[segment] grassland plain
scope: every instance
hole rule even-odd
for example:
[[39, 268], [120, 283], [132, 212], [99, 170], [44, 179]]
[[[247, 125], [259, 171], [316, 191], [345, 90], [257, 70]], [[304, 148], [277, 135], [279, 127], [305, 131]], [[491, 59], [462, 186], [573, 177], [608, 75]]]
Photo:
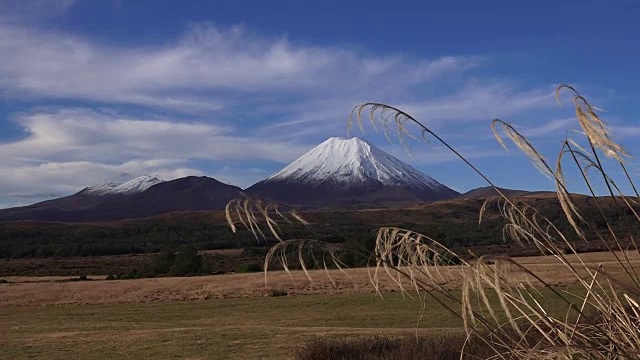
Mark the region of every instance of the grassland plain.
[[392, 293], [384, 295], [384, 300], [372, 294], [343, 294], [264, 298], [216, 299], [201, 301], [140, 304], [74, 305], [29, 307], [5, 307], [0, 309], [0, 359], [38, 358], [43, 359], [168, 359], [172, 358], [193, 359], [286, 359], [291, 357], [296, 347], [320, 336], [351, 337], [372, 334], [407, 336], [424, 333], [461, 331], [461, 323], [451, 314], [445, 311], [433, 300], [427, 300], [422, 321], [418, 322], [420, 307], [418, 300]]
[[[264, 273], [235, 274], [179, 278], [171, 277], [128, 280], [104, 281], [68, 281], [70, 277], [2, 277], [11, 284], [0, 284], [0, 307], [15, 306], [133, 303], [184, 301], [230, 298], [262, 297], [269, 296], [272, 290], [283, 291], [292, 296], [352, 293], [372, 293], [374, 290], [370, 280], [370, 270], [365, 268], [348, 269], [343, 273], [336, 270], [330, 270], [331, 280], [323, 270], [310, 271], [313, 281], [309, 281], [303, 272], [297, 271], [290, 274], [280, 271], [269, 272], [266, 287]], [[550, 256], [544, 257], [517, 257], [519, 262], [553, 285], [568, 285], [575, 282], [575, 278], [569, 273]], [[621, 267], [616, 263], [613, 254], [606, 252], [580, 254], [584, 262], [594, 268], [601, 264], [612, 274], [622, 273]], [[455, 267], [441, 267], [441, 273], [448, 278], [447, 287], [456, 290], [461, 284], [460, 274]], [[381, 292], [397, 291], [397, 285], [385, 274], [380, 277]], [[513, 269], [512, 277], [513, 283], [524, 282], [529, 278], [523, 272]], [[634, 265], [640, 266], [640, 256], [629, 251], [628, 256]], [[577, 261], [576, 255], [566, 255], [570, 261]], [[106, 275], [88, 276], [94, 279], [104, 279]]]
[[[461, 323], [433, 300], [427, 297], [422, 318], [419, 322], [421, 305], [418, 300], [390, 292], [392, 284], [384, 285], [384, 300], [372, 293], [366, 269], [353, 269], [348, 272], [351, 283], [338, 283], [335, 288], [319, 273], [314, 274], [318, 281], [303, 283], [304, 274], [294, 273], [295, 286], [287, 274], [275, 273], [269, 275], [270, 286], [287, 290], [291, 296], [266, 297], [263, 274], [244, 274], [191, 278], [168, 278], [112, 281], [56, 282], [57, 278], [49, 278], [44, 282], [32, 282], [34, 278], [10, 278], [14, 283], [0, 285], [0, 359], [40, 358], [45, 359], [137, 359], [141, 358], [228, 359], [286, 359], [292, 355], [295, 348], [318, 336], [355, 336], [369, 334], [383, 334], [412, 335], [416, 333], [461, 331]], [[566, 278], [549, 257], [520, 259], [555, 279], [553, 283], [561, 286]], [[601, 264], [616, 273], [611, 254], [595, 253], [584, 255], [592, 265]], [[562, 313], [567, 308], [562, 304], [553, 305], [554, 299], [548, 295], [544, 301], [551, 303], [550, 308]], [[457, 293], [455, 279], [452, 279], [452, 291]], [[220, 291], [220, 296], [203, 296]], [[640, 263], [640, 258], [636, 254], [634, 261]]]

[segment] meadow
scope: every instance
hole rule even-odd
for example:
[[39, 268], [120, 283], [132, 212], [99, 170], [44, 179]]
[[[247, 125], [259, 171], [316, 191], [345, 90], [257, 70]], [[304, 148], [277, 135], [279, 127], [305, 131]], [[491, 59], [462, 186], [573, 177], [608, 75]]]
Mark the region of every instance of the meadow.
[[[313, 281], [309, 281], [303, 272], [297, 271], [289, 275], [283, 272], [269, 273], [265, 287], [263, 273], [221, 275], [184, 278], [163, 278], [109, 281], [70, 281], [65, 277], [17, 277], [3, 278], [11, 283], [0, 285], [0, 359], [40, 358], [45, 359], [127, 359], [150, 358], [217, 359], [285, 359], [292, 357], [296, 349], [312, 340], [323, 337], [354, 337], [375, 334], [390, 336], [462, 332], [462, 322], [430, 298], [426, 297], [421, 317], [422, 303], [416, 298], [401, 294], [387, 276], [381, 277], [382, 298], [376, 294], [370, 282], [367, 269], [349, 269], [344, 273], [332, 271], [333, 284], [322, 270], [311, 272]], [[522, 257], [519, 262], [551, 280], [560, 290], [574, 286], [571, 278], [552, 257]], [[601, 264], [613, 274], [620, 272], [611, 253], [588, 253], [581, 256], [591, 266]], [[547, 291], [543, 291], [547, 308], [562, 314], [566, 309], [566, 304], [556, 303]], [[453, 294], [459, 295], [459, 281], [452, 277], [449, 285]], [[513, 282], [525, 281], [524, 274], [514, 269]], [[640, 255], [630, 255], [633, 263], [640, 263]], [[442, 272], [453, 271], [456, 267], [442, 267]], [[104, 279], [101, 275], [88, 278]]]
[[[348, 294], [258, 298], [204, 300], [200, 301], [135, 304], [75, 305], [32, 307], [4, 307], [0, 309], [0, 321], [3, 325], [0, 331], [0, 358], [7, 359], [35, 358], [50, 359], [132, 359], [145, 358], [222, 359], [286, 359], [292, 356], [296, 347], [320, 336], [351, 336], [380, 333], [414, 335], [419, 309], [419, 302], [402, 298], [398, 293], [386, 295], [384, 301], [372, 294]], [[434, 305], [427, 315], [430, 319], [420, 324], [420, 331], [458, 331], [461, 325], [452, 315], [443, 312]]]

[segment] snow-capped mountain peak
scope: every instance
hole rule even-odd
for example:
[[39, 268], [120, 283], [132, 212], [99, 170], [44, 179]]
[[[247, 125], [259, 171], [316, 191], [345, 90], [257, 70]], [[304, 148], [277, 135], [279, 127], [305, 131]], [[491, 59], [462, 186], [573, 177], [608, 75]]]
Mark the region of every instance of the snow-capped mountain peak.
[[357, 137], [351, 138], [332, 137], [317, 146], [269, 178], [264, 182], [282, 181], [313, 184], [334, 184], [338, 186], [345, 187], [373, 181], [385, 186], [407, 186], [439, 190], [443, 185], [373, 145]]
[[146, 190], [152, 186], [164, 181], [154, 176], [143, 175], [122, 184], [113, 189], [113, 192], [119, 194], [129, 194], [142, 192]]
[[143, 192], [152, 186], [164, 181], [154, 176], [143, 175], [121, 184], [113, 183], [109, 183], [85, 188], [81, 193], [95, 196], [112, 195], [128, 195]]

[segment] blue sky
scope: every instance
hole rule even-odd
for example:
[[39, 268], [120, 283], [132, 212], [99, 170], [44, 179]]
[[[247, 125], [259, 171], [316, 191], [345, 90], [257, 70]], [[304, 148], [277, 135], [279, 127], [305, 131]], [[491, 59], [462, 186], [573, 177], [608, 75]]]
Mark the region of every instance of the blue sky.
[[[86, 186], [107, 182], [123, 182], [141, 174], [153, 174], [167, 180], [188, 175], [206, 175], [244, 187], [268, 176], [330, 136], [346, 136], [346, 119], [353, 106], [364, 101], [381, 101], [405, 109], [440, 134], [503, 187], [528, 189], [551, 189], [553, 185], [515, 151], [505, 153], [491, 136], [490, 121], [497, 117], [517, 125], [545, 155], [554, 160], [566, 130], [578, 128], [568, 101], [560, 107], [552, 96], [558, 83], [571, 83], [601, 109], [614, 137], [632, 154], [640, 153], [639, 81], [640, 2], [628, 0], [567, 2], [543, 1], [524, 3], [509, 1], [322, 2], [284, 1], [178, 1], [0, 0], [0, 207], [20, 205], [76, 192]], [[486, 185], [440, 146], [412, 146], [411, 157], [368, 128], [365, 134], [356, 133], [459, 192]], [[575, 184], [574, 191], [584, 191], [584, 187]]]

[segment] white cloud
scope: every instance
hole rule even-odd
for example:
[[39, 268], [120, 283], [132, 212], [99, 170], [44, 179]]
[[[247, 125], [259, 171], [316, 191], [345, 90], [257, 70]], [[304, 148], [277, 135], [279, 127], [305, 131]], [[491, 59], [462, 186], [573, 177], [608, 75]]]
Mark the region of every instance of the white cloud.
[[[421, 143], [419, 144], [412, 144], [408, 151], [401, 146], [393, 146], [387, 145], [380, 147], [384, 150], [413, 166], [433, 165], [451, 162], [463, 162], [455, 154], [440, 144], [427, 144]], [[464, 145], [455, 148], [462, 156], [468, 160], [475, 160], [479, 159], [499, 157], [509, 155], [502, 149], [497, 146], [479, 145]]]
[[151, 120], [127, 118], [113, 112], [78, 109], [50, 109], [18, 115], [14, 121], [25, 130], [25, 137], [0, 144], [0, 192], [12, 200], [9, 205], [25, 204], [36, 198], [28, 194], [71, 194], [85, 187], [111, 181], [124, 181], [142, 174], [151, 174], [167, 180], [190, 175], [215, 175], [220, 172], [209, 172], [191, 164], [196, 160], [215, 165], [221, 161], [238, 164], [231, 173], [222, 173], [224, 180], [239, 180], [233, 184], [246, 186], [259, 179], [262, 173], [251, 170], [248, 174], [242, 175], [243, 161], [248, 160], [286, 163], [309, 149], [309, 145], [283, 141], [273, 141], [234, 134], [232, 129], [203, 122], [180, 122], [165, 120]]
[[491, 83], [480, 83], [476, 81], [468, 83], [463, 89], [452, 94], [407, 103], [398, 105], [401, 109], [428, 123], [447, 122], [454, 121], [458, 122], [479, 121], [490, 121], [495, 118], [503, 118], [533, 110], [557, 106], [553, 100], [553, 91], [549, 89], [518, 90], [510, 83], [495, 81]]
[[40, 22], [44, 19], [48, 19], [57, 17], [67, 12], [79, 0], [2, 0], [0, 3], [0, 23], [17, 23], [21, 24], [38, 21]]
[[563, 138], [567, 131], [575, 127], [571, 126], [577, 124], [577, 120], [574, 118], [566, 118], [564, 119], [554, 120], [546, 122], [536, 127], [530, 127], [518, 130], [526, 137], [534, 138], [547, 137], [553, 135], [559, 135]]
[[114, 162], [132, 159], [178, 158], [185, 160], [201, 159], [206, 160], [242, 160], [251, 159], [284, 162], [291, 159], [292, 154], [299, 154], [307, 147], [291, 142], [266, 140], [234, 134], [231, 128], [204, 122], [180, 122], [168, 120], [145, 120], [128, 118], [113, 113], [82, 109], [50, 109], [50, 110], [20, 115], [14, 120], [26, 133], [26, 138], [0, 144], [0, 158], [9, 159], [31, 159], [39, 161], [62, 159], [69, 161], [87, 161]]
[[[285, 106], [289, 114], [283, 121], [266, 124], [258, 130], [272, 137], [305, 136], [312, 134], [344, 135], [347, 131], [347, 120], [354, 105], [369, 101], [387, 103], [408, 113], [433, 130], [449, 139], [458, 137], [483, 138], [491, 138], [490, 123], [495, 117], [529, 126], [537, 119], [531, 116], [542, 111], [557, 110], [556, 104], [553, 100], [553, 91], [549, 89], [518, 90], [511, 82], [497, 81], [485, 83], [470, 80], [461, 88], [456, 88], [451, 92], [425, 97], [402, 95], [398, 97], [390, 96], [394, 91], [381, 85], [384, 95], [368, 97], [348, 97], [326, 98]], [[410, 102], [405, 99], [414, 97]], [[478, 131], [478, 126], [484, 126]], [[360, 131], [353, 131], [357, 135]]]
[[[511, 82], [468, 80], [462, 77], [489, 60], [478, 56], [446, 56], [430, 59], [418, 59], [404, 54], [372, 55], [347, 47], [300, 44], [283, 37], [261, 37], [242, 27], [218, 28], [209, 24], [196, 24], [176, 38], [153, 44], [127, 45], [100, 42], [84, 36], [57, 31], [47, 31], [13, 22], [0, 22], [0, 53], [4, 54], [0, 68], [0, 94], [9, 101], [27, 104], [32, 108], [11, 118], [23, 133], [21, 138], [0, 142], [0, 193], [8, 194], [13, 204], [49, 194], [69, 194], [87, 186], [148, 173], [168, 179], [189, 175], [206, 174], [235, 185], [246, 186], [270, 174], [273, 169], [253, 168], [260, 162], [286, 164], [329, 136], [346, 134], [346, 118], [355, 104], [370, 100], [397, 105], [432, 124], [462, 123], [518, 114], [555, 105], [549, 89], [518, 90]], [[451, 155], [435, 151], [413, 160], [420, 165], [452, 161]], [[70, 99], [79, 107], [40, 108], [38, 101]], [[471, 146], [463, 148], [472, 158], [498, 156], [494, 150]], [[123, 104], [137, 104], [136, 113], [128, 112]], [[109, 109], [95, 110], [96, 103]], [[140, 109], [149, 115], [139, 117]], [[203, 164], [216, 164], [216, 170]]]
[[640, 137], [640, 126], [627, 126], [617, 125], [615, 126], [610, 126], [610, 130], [613, 135], [617, 138], [623, 139], [627, 138]]
[[193, 26], [178, 39], [161, 44], [133, 47], [99, 43], [85, 37], [12, 25], [0, 25], [0, 51], [3, 55], [3, 62], [0, 66], [0, 91], [13, 98], [21, 97], [76, 99], [113, 103], [127, 103], [186, 111], [211, 111], [220, 110], [230, 103], [236, 104], [247, 98], [241, 94], [264, 92], [287, 94], [303, 91], [316, 93], [357, 92], [392, 80], [401, 83], [421, 83], [447, 73], [467, 70], [480, 65], [481, 58], [448, 56], [432, 60], [416, 60], [400, 56], [384, 57], [366, 56], [351, 50], [334, 47], [323, 47], [295, 44], [284, 38], [262, 38], [238, 26], [222, 30], [206, 23]]
[[462, 57], [444, 56], [435, 61], [429, 61], [420, 63], [413, 75], [417, 82], [431, 79], [444, 73], [468, 70], [479, 66], [486, 60], [481, 57]]

